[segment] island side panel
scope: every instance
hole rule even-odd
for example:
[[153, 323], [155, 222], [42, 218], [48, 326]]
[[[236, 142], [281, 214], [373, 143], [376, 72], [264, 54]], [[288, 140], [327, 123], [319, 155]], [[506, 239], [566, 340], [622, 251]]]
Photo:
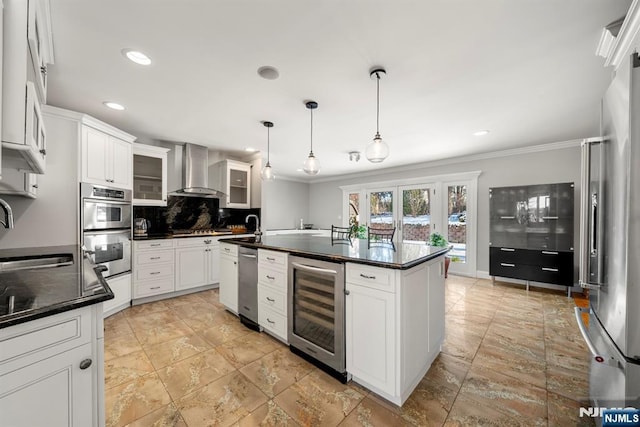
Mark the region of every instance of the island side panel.
[[404, 403], [427, 372], [440, 351], [444, 336], [444, 255], [410, 269], [403, 271], [401, 283], [399, 287], [400, 297], [401, 341], [401, 354], [400, 389], [401, 401]]

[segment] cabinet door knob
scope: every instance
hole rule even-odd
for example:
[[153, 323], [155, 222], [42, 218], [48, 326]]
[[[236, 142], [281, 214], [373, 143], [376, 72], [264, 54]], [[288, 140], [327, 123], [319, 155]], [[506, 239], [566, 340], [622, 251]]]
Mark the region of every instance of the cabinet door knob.
[[43, 75], [46, 75], [47, 73], [47, 68], [46, 66], [42, 66], [41, 65], [40, 70]]
[[88, 358], [83, 360], [82, 360], [79, 365], [80, 369], [84, 370], [88, 368], [92, 365], [92, 359]]
[[39, 188], [38, 187], [38, 186], [39, 185], [35, 184], [31, 186], [35, 189]]
[[350, 291], [346, 289], [344, 291], [345, 296], [346, 295], [350, 295]]
[[43, 149], [39, 150], [40, 153], [44, 155], [46, 155], [46, 149]]

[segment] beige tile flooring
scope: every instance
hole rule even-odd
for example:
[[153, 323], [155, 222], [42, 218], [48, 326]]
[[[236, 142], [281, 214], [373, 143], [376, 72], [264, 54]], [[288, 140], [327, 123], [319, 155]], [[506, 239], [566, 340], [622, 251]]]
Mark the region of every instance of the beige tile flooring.
[[588, 420], [577, 417], [580, 403], [587, 405], [588, 385], [588, 353], [573, 317], [574, 302], [565, 293], [534, 288], [527, 292], [522, 286], [451, 276], [446, 282], [446, 338], [441, 354], [403, 407], [395, 407], [353, 383], [343, 385], [289, 351], [287, 347], [267, 334], [250, 331], [220, 305], [216, 289], [130, 308], [105, 320], [106, 426], [253, 426], [260, 425], [349, 426], [444, 425], [457, 426], [480, 425], [543, 425], [556, 426], [589, 425]]

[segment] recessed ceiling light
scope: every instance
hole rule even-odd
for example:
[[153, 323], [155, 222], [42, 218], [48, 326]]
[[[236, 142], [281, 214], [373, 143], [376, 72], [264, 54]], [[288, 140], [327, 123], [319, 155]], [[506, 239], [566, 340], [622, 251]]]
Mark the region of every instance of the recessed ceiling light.
[[297, 172], [301, 172], [305, 171], [301, 168], [296, 169]]
[[254, 152], [258, 151], [256, 149], [251, 147], [247, 147], [246, 149], [245, 147], [245, 151], [250, 152]]
[[115, 102], [106, 101], [102, 103], [109, 108], [120, 111], [125, 109], [125, 107], [124, 106], [120, 104]]
[[488, 130], [481, 130], [474, 132], [473, 135], [478, 136], [483, 136], [488, 134], [491, 132]]
[[122, 54], [131, 61], [141, 65], [150, 65], [152, 61], [148, 56], [141, 52], [131, 49], [123, 49]]
[[274, 67], [270, 66], [263, 66], [259, 68], [258, 68], [257, 72], [262, 78], [270, 80], [274, 80], [278, 78], [279, 74], [278, 70]]

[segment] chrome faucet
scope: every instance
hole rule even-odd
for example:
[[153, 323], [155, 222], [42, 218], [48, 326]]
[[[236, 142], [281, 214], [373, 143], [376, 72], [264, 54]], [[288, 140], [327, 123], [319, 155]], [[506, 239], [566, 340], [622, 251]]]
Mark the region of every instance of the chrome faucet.
[[0, 205], [4, 211], [5, 215], [5, 220], [0, 222], [5, 228], [12, 229], [14, 228], [13, 212], [10, 206], [7, 202], [2, 199], [0, 199]]
[[246, 225], [247, 224], [248, 224], [250, 218], [255, 218], [256, 224], [256, 231], [253, 233], [257, 236], [263, 235], [260, 229], [259, 218], [257, 215], [253, 214], [248, 214], [245, 220]]

